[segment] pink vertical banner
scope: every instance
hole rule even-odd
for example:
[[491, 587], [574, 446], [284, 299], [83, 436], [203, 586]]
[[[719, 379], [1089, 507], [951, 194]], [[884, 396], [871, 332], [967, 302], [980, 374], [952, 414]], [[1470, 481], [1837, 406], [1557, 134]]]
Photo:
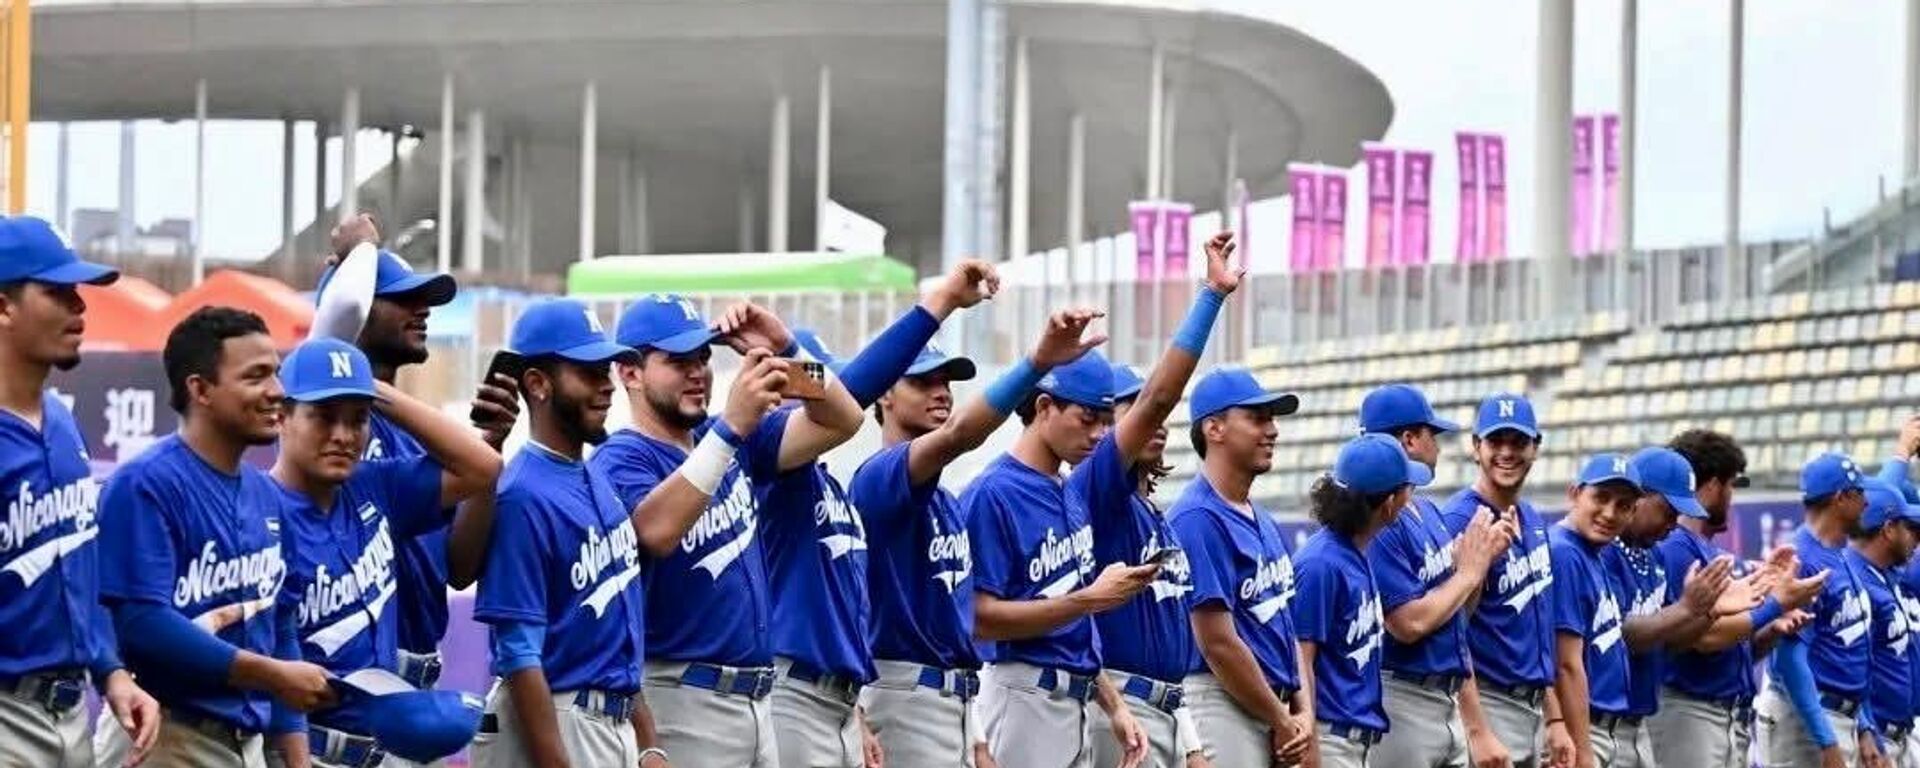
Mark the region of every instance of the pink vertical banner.
[[1136, 282], [1145, 282], [1158, 278], [1155, 248], [1158, 239], [1161, 203], [1150, 201], [1137, 201], [1129, 203], [1128, 209], [1136, 244]]
[[1621, 168], [1620, 117], [1617, 113], [1608, 113], [1601, 118], [1601, 190], [1598, 242], [1598, 251], [1611, 252], [1619, 247], [1619, 211], [1617, 205], [1618, 176]]
[[1401, 196], [1398, 244], [1398, 265], [1424, 265], [1429, 262], [1430, 190], [1433, 154], [1426, 151], [1406, 150], [1402, 153]]
[[1482, 257], [1486, 260], [1498, 260], [1507, 257], [1506, 226], [1506, 172], [1504, 136], [1496, 134], [1485, 134], [1481, 136], [1483, 161], [1482, 173], [1485, 189], [1485, 214], [1481, 230], [1482, 244]]
[[1592, 250], [1593, 213], [1595, 117], [1591, 115], [1578, 115], [1573, 118], [1572, 131], [1571, 195], [1569, 199], [1571, 208], [1570, 254], [1581, 258]]
[[1345, 250], [1345, 235], [1348, 179], [1343, 171], [1338, 169], [1323, 169], [1320, 179], [1320, 244], [1317, 253], [1320, 270], [1331, 271], [1343, 269], [1346, 261]]
[[1293, 272], [1300, 273], [1312, 271], [1318, 266], [1317, 252], [1319, 243], [1319, 173], [1310, 166], [1291, 163], [1289, 170], [1293, 204], [1290, 266]]
[[1190, 242], [1189, 230], [1193, 209], [1192, 204], [1176, 203], [1163, 203], [1164, 219], [1163, 232], [1164, 236], [1163, 253], [1164, 258], [1158, 275], [1158, 279], [1182, 282], [1187, 280]]
[[1480, 169], [1481, 142], [1478, 134], [1467, 132], [1456, 132], [1459, 176], [1458, 219], [1456, 262], [1467, 263], [1478, 260], [1482, 253], [1479, 236], [1480, 227], [1482, 223]]
[[1367, 173], [1367, 197], [1368, 205], [1367, 222], [1366, 265], [1370, 268], [1388, 267], [1396, 263], [1394, 247], [1394, 228], [1397, 197], [1395, 183], [1398, 154], [1396, 150], [1368, 142], [1362, 145]]

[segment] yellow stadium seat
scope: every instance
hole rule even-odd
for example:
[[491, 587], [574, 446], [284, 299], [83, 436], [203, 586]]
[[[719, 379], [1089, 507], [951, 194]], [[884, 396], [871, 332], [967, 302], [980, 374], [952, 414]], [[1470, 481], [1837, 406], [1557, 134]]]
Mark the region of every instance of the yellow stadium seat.
[[1782, 408], [1790, 405], [1792, 389], [1791, 385], [1785, 382], [1777, 382], [1768, 387], [1767, 406], [1773, 408]]
[[1920, 282], [1904, 281], [1897, 284], [1895, 288], [1893, 305], [1897, 307], [1907, 307], [1920, 305]]
[[1797, 293], [1789, 295], [1789, 305], [1787, 313], [1793, 316], [1802, 316], [1808, 314], [1810, 305], [1810, 296], [1806, 293]]

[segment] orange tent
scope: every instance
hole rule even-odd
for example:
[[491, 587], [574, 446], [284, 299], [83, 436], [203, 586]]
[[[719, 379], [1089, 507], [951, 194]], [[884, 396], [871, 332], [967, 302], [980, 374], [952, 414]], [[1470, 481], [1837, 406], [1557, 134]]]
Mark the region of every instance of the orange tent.
[[313, 306], [301, 294], [278, 280], [235, 270], [223, 270], [210, 274], [199, 284], [177, 296], [159, 315], [148, 330], [148, 349], [162, 349], [173, 326], [197, 309], [206, 306], [227, 306], [251, 311], [263, 318], [274, 341], [281, 349], [290, 349], [305, 339], [313, 320]]
[[173, 297], [155, 284], [140, 278], [125, 274], [109, 286], [80, 285], [78, 290], [87, 306], [82, 347], [84, 351], [151, 351], [159, 347], [149, 345], [159, 317]]

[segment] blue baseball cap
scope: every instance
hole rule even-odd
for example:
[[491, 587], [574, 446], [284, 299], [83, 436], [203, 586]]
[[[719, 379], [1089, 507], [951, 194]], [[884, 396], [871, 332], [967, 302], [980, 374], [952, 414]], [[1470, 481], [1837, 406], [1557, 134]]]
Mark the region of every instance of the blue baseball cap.
[[1115, 382], [1111, 366], [1105, 357], [1096, 350], [1088, 350], [1073, 361], [1055, 367], [1046, 373], [1035, 388], [1055, 398], [1096, 410], [1111, 410], [1114, 406]]
[[1627, 456], [1617, 453], [1601, 453], [1591, 456], [1583, 462], [1575, 483], [1576, 487], [1591, 486], [1609, 482], [1624, 482], [1632, 486], [1637, 490], [1644, 490], [1642, 478], [1632, 461]]
[[1862, 475], [1856, 463], [1846, 455], [1834, 451], [1817, 455], [1804, 465], [1800, 477], [1800, 485], [1803, 501], [1812, 502], [1824, 499], [1837, 493], [1861, 488]]
[[977, 366], [969, 357], [948, 355], [936, 345], [929, 342], [917, 355], [903, 375], [916, 377], [927, 375], [936, 371], [945, 371], [950, 381], [965, 381], [973, 379], [977, 374]]
[[1203, 376], [1196, 384], [1189, 398], [1190, 420], [1195, 423], [1233, 407], [1266, 408], [1275, 415], [1286, 415], [1296, 412], [1299, 407], [1299, 399], [1294, 393], [1265, 390], [1248, 368], [1237, 365], [1217, 366]]
[[1896, 520], [1920, 523], [1920, 507], [1908, 503], [1902, 491], [1877, 477], [1866, 477], [1861, 482], [1866, 501], [1861, 523], [1862, 528], [1869, 531], [1877, 530], [1888, 522]]
[[[457, 292], [457, 282], [452, 276], [444, 273], [416, 273], [407, 262], [392, 251], [381, 249], [378, 253], [374, 295], [380, 297], [417, 296], [429, 306], [440, 306], [452, 301]], [[336, 265], [327, 268], [320, 278], [315, 291], [316, 302], [337, 269]]]
[[1145, 377], [1135, 365], [1115, 363], [1112, 367], [1114, 382], [1114, 395], [1116, 401], [1124, 401], [1138, 396], [1144, 387]]
[[1688, 517], [1704, 520], [1709, 516], [1696, 497], [1697, 483], [1691, 464], [1684, 456], [1667, 447], [1649, 447], [1636, 452], [1630, 460], [1630, 467], [1639, 474], [1640, 483], [1645, 492], [1660, 494], [1677, 513]]
[[570, 299], [547, 299], [528, 306], [514, 324], [510, 338], [510, 349], [524, 357], [556, 356], [579, 363], [601, 363], [633, 357], [638, 353], [630, 347], [608, 341], [597, 315], [585, 303]]
[[1536, 440], [1541, 436], [1533, 406], [1525, 396], [1509, 392], [1500, 392], [1489, 396], [1482, 401], [1478, 409], [1475, 425], [1475, 435], [1483, 439], [1501, 430], [1514, 430]]
[[1438, 433], [1457, 432], [1461, 427], [1456, 423], [1440, 418], [1434, 411], [1428, 399], [1419, 388], [1404, 383], [1394, 383], [1379, 387], [1369, 392], [1362, 401], [1359, 418], [1361, 431], [1370, 433], [1384, 432], [1405, 427], [1424, 425]]
[[428, 763], [456, 754], [472, 741], [480, 726], [484, 704], [476, 697], [459, 691], [441, 690], [417, 690], [385, 669], [363, 669], [330, 681], [340, 700], [339, 705], [323, 714], [330, 724], [348, 731], [370, 734], [386, 752], [414, 762]]
[[691, 301], [677, 294], [652, 294], [641, 298], [623, 310], [616, 328], [615, 341], [639, 351], [655, 349], [674, 355], [687, 354], [711, 345], [721, 334], [701, 315]]
[[31, 216], [0, 217], [0, 283], [28, 281], [60, 285], [88, 284], [107, 285], [118, 279], [120, 273], [112, 267], [84, 261], [74, 252], [65, 235], [44, 219]]
[[1405, 485], [1424, 486], [1433, 480], [1432, 470], [1424, 464], [1410, 459], [1398, 441], [1384, 434], [1368, 433], [1350, 440], [1341, 447], [1336, 458], [1332, 474], [1333, 481], [1338, 486], [1366, 494], [1387, 493]]
[[836, 357], [814, 330], [805, 328], [796, 328], [792, 332], [798, 352], [796, 356], [801, 359], [819, 362], [837, 374], [845, 364]]
[[372, 399], [377, 395], [368, 357], [355, 346], [334, 338], [316, 338], [300, 344], [282, 360], [278, 373], [287, 399], [298, 402], [313, 403], [344, 398]]

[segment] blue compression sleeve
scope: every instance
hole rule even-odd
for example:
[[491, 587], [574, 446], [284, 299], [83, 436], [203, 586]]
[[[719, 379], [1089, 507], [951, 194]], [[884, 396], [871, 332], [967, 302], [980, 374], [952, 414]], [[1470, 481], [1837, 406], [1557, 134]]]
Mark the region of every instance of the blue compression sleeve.
[[103, 687], [107, 678], [111, 673], [125, 667], [118, 653], [118, 641], [111, 615], [104, 605], [96, 604], [91, 611], [89, 628], [92, 632], [96, 646], [96, 655], [89, 667], [93, 685], [98, 689]]
[[1186, 351], [1197, 357], [1202, 355], [1213, 325], [1226, 297], [1210, 288], [1203, 288], [1195, 297], [1193, 305], [1172, 341], [1173, 346]]
[[869, 407], [899, 379], [940, 328], [941, 323], [925, 308], [915, 305], [878, 335], [839, 371], [839, 379], [863, 410]]
[[1761, 631], [1784, 613], [1781, 605], [1777, 599], [1770, 595], [1758, 606], [1748, 613], [1752, 632], [1757, 633]]
[[[293, 661], [302, 660], [294, 610], [288, 607], [281, 607], [274, 617], [276, 641], [274, 657], [282, 660]], [[305, 714], [284, 705], [276, 697], [271, 705], [268, 734], [306, 733], [308, 728]]]
[[1022, 357], [987, 388], [984, 395], [988, 405], [1001, 414], [1011, 413], [1042, 378], [1043, 374], [1027, 358]]
[[228, 680], [238, 649], [195, 625], [171, 607], [147, 601], [129, 601], [116, 604], [112, 609], [116, 630], [127, 651], [134, 655], [155, 660], [162, 660], [184, 677], [221, 681]]
[[1823, 749], [1837, 743], [1820, 702], [1808, 664], [1808, 650], [1805, 643], [1794, 638], [1782, 642], [1775, 651], [1773, 670], [1788, 696], [1797, 714], [1805, 725], [1816, 745]]
[[1894, 458], [1884, 463], [1878, 475], [1879, 479], [1900, 490], [1909, 504], [1920, 503], [1920, 493], [1916, 492], [1915, 485], [1909, 480], [1909, 471], [1910, 463], [1908, 459]]
[[492, 672], [496, 677], [505, 678], [520, 670], [542, 665], [545, 626], [524, 622], [508, 622], [493, 626], [490, 639], [493, 659]]

